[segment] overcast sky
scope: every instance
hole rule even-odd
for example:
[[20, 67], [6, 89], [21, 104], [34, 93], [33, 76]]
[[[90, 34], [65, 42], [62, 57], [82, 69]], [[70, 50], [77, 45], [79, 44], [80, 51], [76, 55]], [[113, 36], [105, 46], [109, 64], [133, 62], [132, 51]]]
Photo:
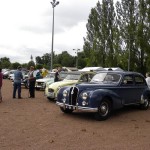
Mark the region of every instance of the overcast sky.
[[[51, 3], [49, 3], [53, 0], [0, 0], [0, 58], [5, 57], [9, 57], [11, 62], [28, 63], [32, 54], [34, 61], [36, 56], [43, 56], [43, 54], [51, 52], [52, 36], [52, 19], [53, 11]], [[72, 49], [82, 49], [83, 45], [83, 39], [86, 35], [86, 25], [88, 17], [90, 13], [91, 8], [95, 7], [98, 1], [99, 0], [59, 0], [60, 4], [55, 7], [55, 23], [54, 46], [54, 50], [57, 55], [63, 51], [68, 51], [71, 55], [75, 55], [75, 51]]]

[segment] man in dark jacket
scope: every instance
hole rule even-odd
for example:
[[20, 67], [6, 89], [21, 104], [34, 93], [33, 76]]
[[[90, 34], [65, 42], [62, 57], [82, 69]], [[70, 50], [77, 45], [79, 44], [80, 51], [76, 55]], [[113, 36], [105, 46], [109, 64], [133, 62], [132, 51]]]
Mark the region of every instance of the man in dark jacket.
[[14, 85], [13, 92], [13, 98], [16, 98], [16, 92], [18, 89], [18, 98], [21, 99], [22, 98], [21, 95], [21, 82], [23, 78], [22, 72], [21, 71], [22, 67], [20, 66], [19, 65], [17, 69], [14, 73], [14, 82], [13, 87]]
[[29, 94], [30, 94], [29, 98], [35, 98], [35, 88], [36, 76], [36, 72], [34, 70], [34, 66], [30, 66], [30, 70], [28, 74], [29, 84]]
[[60, 74], [61, 70], [61, 66], [60, 68], [59, 66], [55, 74], [54, 82], [56, 82], [61, 81]]

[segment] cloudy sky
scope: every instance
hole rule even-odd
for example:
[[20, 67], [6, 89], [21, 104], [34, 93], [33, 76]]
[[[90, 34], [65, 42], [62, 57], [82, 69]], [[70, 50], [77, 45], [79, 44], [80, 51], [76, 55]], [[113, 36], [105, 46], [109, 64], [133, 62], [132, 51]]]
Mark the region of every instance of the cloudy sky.
[[[52, 19], [53, 11], [51, 3], [49, 3], [53, 0], [0, 0], [0, 58], [5, 57], [9, 57], [11, 62], [16, 62], [25, 63], [29, 62], [32, 54], [34, 60], [36, 56], [43, 56], [43, 54], [51, 52], [52, 34]], [[75, 55], [75, 51], [72, 49], [82, 49], [83, 45], [83, 39], [86, 35], [86, 25], [88, 17], [90, 13], [91, 8], [95, 7], [98, 0], [59, 0], [60, 4], [55, 7], [55, 23], [54, 46], [54, 50], [57, 55], [63, 51], [68, 51], [71, 55]]]

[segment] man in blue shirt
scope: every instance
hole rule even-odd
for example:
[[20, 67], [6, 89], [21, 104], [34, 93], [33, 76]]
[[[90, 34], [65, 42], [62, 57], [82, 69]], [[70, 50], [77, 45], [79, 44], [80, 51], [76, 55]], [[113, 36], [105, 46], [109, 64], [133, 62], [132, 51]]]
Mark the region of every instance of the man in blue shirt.
[[23, 78], [22, 72], [21, 71], [22, 67], [20, 66], [19, 65], [17, 69], [14, 73], [14, 82], [13, 87], [14, 85], [13, 94], [13, 98], [16, 98], [16, 92], [18, 89], [18, 99], [19, 99], [23, 98], [21, 96], [21, 82]]

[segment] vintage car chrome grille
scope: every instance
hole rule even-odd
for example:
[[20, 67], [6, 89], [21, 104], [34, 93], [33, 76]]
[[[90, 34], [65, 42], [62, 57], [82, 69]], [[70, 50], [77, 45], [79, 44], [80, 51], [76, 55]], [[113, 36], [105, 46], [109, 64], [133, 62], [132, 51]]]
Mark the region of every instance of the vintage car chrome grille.
[[76, 87], [71, 87], [69, 95], [69, 105], [76, 105], [77, 102], [78, 90]]
[[42, 82], [37, 82], [37, 85], [41, 86], [45, 83]]
[[49, 92], [54, 92], [54, 89], [49, 88], [48, 91]]

